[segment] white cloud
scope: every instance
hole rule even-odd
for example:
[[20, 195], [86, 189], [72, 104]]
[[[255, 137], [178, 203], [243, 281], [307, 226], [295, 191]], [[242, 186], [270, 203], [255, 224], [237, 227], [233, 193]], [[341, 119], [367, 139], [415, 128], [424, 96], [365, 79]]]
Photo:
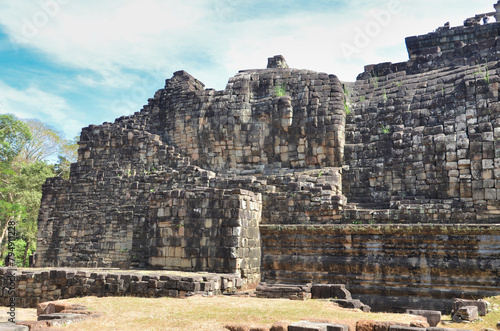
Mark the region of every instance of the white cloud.
[[[362, 0], [346, 1], [342, 11], [316, 12], [310, 7], [306, 14], [298, 12], [286, 15], [274, 13], [263, 18], [253, 18], [250, 12], [242, 23], [230, 19], [240, 8], [242, 1], [219, 0], [215, 2], [199, 0], [178, 1], [174, 0], [110, 1], [91, 0], [83, 2], [72, 0], [40, 0], [36, 1], [12, 1], [4, 4], [0, 16], [0, 21], [15, 40], [22, 45], [39, 50], [55, 62], [95, 72], [98, 76], [82, 75], [78, 77], [81, 83], [90, 86], [105, 85], [129, 89], [136, 79], [125, 74], [123, 69], [149, 70], [153, 67], [161, 67], [168, 71], [183, 69], [193, 69], [211, 80], [215, 78], [217, 87], [223, 86], [228, 77], [216, 78], [244, 68], [264, 67], [267, 57], [280, 53], [297, 66], [334, 73], [346, 79], [353, 80], [366, 64], [389, 61], [404, 61], [404, 36], [427, 33], [448, 20], [458, 25], [467, 17], [479, 12], [493, 10], [490, 0], [482, 4], [472, 3], [468, 0], [450, 1], [422, 0], [418, 2], [408, 2], [401, 0]], [[387, 10], [392, 3], [400, 4], [404, 10], [401, 16], [394, 15], [391, 23], [354, 59], [346, 59], [338, 46], [352, 39], [356, 28], [364, 28], [373, 18], [370, 13], [371, 9]], [[395, 58], [383, 58], [378, 49], [394, 48], [397, 44], [401, 49]], [[197, 67], [196, 62], [209, 63], [210, 68]], [[209, 80], [206, 85], [214, 85]]]
[[36, 118], [63, 131], [68, 138], [74, 137], [84, 125], [81, 121], [77, 119], [79, 116], [72, 111], [66, 100], [59, 96], [44, 92], [34, 87], [30, 87], [24, 90], [16, 89], [6, 84], [0, 80], [0, 113], [7, 114], [12, 114], [25, 119]]
[[[291, 66], [333, 73], [345, 80], [354, 80], [357, 74], [363, 71], [363, 66], [370, 63], [406, 61], [407, 57], [404, 41], [406, 36], [428, 33], [449, 20], [454, 25], [461, 24], [464, 19], [477, 13], [493, 11], [492, 0], [483, 0], [479, 3], [468, 0], [423, 0], [410, 2], [403, 0], [352, 0], [343, 2], [344, 6], [326, 11], [315, 10], [310, 3], [307, 11], [282, 13], [274, 12], [258, 16], [240, 11], [247, 2], [240, 0], [189, 0], [181, 1], [173, 0], [115, 1], [35, 0], [35, 1], [5, 1], [0, 12], [0, 23], [18, 45], [39, 51], [55, 63], [83, 70], [74, 78], [82, 86], [94, 88], [118, 88], [124, 90], [119, 100], [129, 102], [147, 95], [142, 104], [160, 87], [155, 85], [157, 81], [170, 77], [173, 71], [185, 69], [209, 87], [224, 88], [227, 79], [241, 69], [264, 68], [268, 57], [278, 54], [283, 54]], [[370, 39], [367, 47], [358, 47], [359, 52], [347, 58], [341, 48], [342, 44], [353, 44], [357, 30], [363, 31], [374, 19], [371, 9], [388, 10], [391, 3], [400, 3], [403, 9], [401, 14], [392, 15], [390, 23]], [[234, 19], [235, 14], [246, 17], [243, 21]]]

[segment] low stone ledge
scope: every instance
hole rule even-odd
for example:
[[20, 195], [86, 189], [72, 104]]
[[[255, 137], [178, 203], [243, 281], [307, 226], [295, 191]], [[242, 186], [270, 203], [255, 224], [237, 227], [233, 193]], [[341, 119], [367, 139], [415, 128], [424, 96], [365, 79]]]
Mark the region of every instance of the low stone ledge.
[[[240, 276], [236, 274], [213, 274], [185, 276], [171, 275], [145, 275], [137, 274], [132, 270], [128, 274], [121, 271], [115, 273], [95, 272], [86, 270], [62, 269], [27, 271], [20, 273], [16, 269], [6, 268], [0, 268], [0, 276], [8, 273], [13, 275], [15, 286], [16, 307], [23, 308], [35, 308], [39, 304], [57, 300], [88, 296], [95, 296], [99, 297], [108, 296], [161, 297], [183, 297], [197, 294], [202, 295], [219, 295], [225, 293], [234, 293], [243, 288], [243, 283]], [[69, 310], [78, 309], [78, 306], [66, 307], [59, 307], [60, 302], [54, 302], [50, 305], [42, 306], [38, 313], [42, 314], [45, 309], [49, 309], [44, 313], [51, 313]], [[0, 304], [9, 306], [10, 297], [6, 290], [0, 298]], [[5, 277], [0, 277], [0, 287], [4, 287], [6, 281]]]

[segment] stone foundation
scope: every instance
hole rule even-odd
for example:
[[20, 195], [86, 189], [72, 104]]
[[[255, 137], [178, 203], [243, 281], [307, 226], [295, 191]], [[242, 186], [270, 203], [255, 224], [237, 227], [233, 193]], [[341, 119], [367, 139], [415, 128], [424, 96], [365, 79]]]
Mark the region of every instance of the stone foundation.
[[9, 306], [10, 299], [15, 297], [15, 306], [19, 308], [36, 308], [38, 303], [49, 301], [86, 296], [95, 296], [99, 297], [108, 296], [161, 297], [171, 297], [175, 298], [198, 294], [203, 295], [218, 295], [227, 292], [231, 293], [240, 290], [244, 287], [240, 276], [236, 274], [195, 274], [182, 276], [168, 273], [158, 274], [151, 273], [145, 274], [112, 270], [108, 273], [94, 270], [60, 269], [55, 269], [43, 271], [25, 271], [19, 272], [15, 269], [7, 268], [0, 268], [0, 287], [10, 287], [11, 277], [15, 279], [15, 294], [11, 296], [6, 288], [1, 298], [2, 305]]
[[437, 310], [450, 311], [455, 297], [474, 298], [500, 293], [500, 227], [483, 225], [414, 225], [315, 225], [261, 226], [263, 245], [263, 279], [269, 283], [318, 283], [345, 284], [354, 297], [369, 305], [375, 310], [389, 309], [395, 311], [401, 311], [417, 306], [421, 306]]

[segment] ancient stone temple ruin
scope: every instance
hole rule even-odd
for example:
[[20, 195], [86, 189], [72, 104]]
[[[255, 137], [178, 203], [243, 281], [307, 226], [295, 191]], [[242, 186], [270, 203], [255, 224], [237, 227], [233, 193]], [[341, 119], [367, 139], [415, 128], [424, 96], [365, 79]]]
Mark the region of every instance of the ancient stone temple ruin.
[[81, 132], [78, 162], [72, 165], [70, 179], [52, 178], [45, 183], [39, 220], [37, 266], [142, 268], [237, 273], [248, 286], [264, 281], [271, 283], [322, 283], [345, 284], [356, 297], [374, 307], [446, 307], [454, 297], [472, 298], [500, 294], [500, 22], [487, 23], [487, 17], [500, 17], [495, 11], [467, 19], [464, 26], [450, 28], [448, 24], [428, 35], [406, 38], [409, 62], [367, 65], [354, 84], [340, 82], [336, 75], [289, 68], [282, 56], [270, 57], [267, 69], [243, 70], [230, 79], [224, 91], [205, 89], [203, 84], [184, 71], [176, 72], [141, 111], [107, 124], [86, 126]]

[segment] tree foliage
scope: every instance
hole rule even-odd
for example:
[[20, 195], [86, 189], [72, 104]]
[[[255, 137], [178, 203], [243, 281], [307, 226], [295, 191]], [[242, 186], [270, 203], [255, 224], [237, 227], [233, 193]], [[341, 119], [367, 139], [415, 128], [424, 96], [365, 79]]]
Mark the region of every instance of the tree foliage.
[[61, 148], [61, 152], [58, 156], [58, 161], [55, 165], [55, 172], [57, 176], [67, 179], [69, 176], [71, 163], [77, 162], [78, 152], [78, 142], [79, 138], [78, 136], [70, 140], [65, 140]]
[[28, 162], [37, 162], [48, 159], [58, 154], [64, 144], [64, 140], [61, 133], [50, 126], [36, 119], [29, 119], [24, 121], [28, 127], [32, 137], [24, 145], [21, 149], [17, 159]]
[[[16, 239], [14, 243], [17, 266], [26, 266], [28, 256], [36, 249], [37, 221], [42, 194], [42, 186], [48, 177], [59, 176], [68, 177], [70, 163], [76, 161], [77, 153], [77, 138], [70, 140], [64, 139], [63, 135], [48, 125], [38, 120], [28, 120], [22, 121], [11, 115], [0, 115], [0, 252], [2, 262], [6, 252], [5, 247], [7, 243], [7, 232], [9, 221], [16, 221]], [[56, 155], [59, 160], [57, 164], [49, 164], [48, 161], [53, 161]]]
[[20, 152], [25, 145], [32, 137], [30, 129], [27, 124], [17, 119], [15, 116], [7, 114], [8, 115], [0, 115], [0, 162], [5, 163], [11, 162]]

